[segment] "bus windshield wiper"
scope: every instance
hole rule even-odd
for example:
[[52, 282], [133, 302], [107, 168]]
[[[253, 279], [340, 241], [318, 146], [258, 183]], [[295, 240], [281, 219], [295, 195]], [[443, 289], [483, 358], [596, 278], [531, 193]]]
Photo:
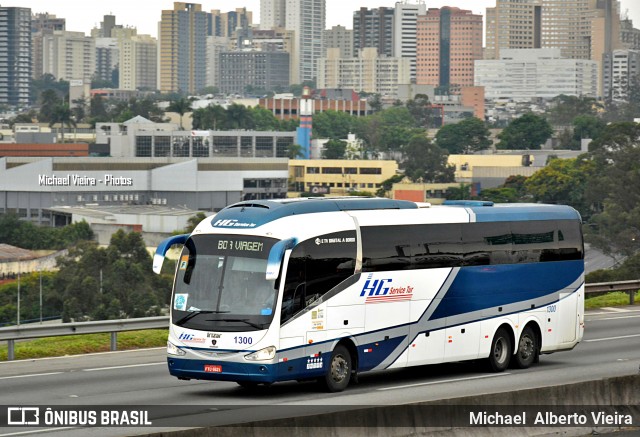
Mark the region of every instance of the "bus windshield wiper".
[[264, 329], [264, 326], [252, 322], [247, 319], [233, 319], [227, 318], [229, 319], [224, 319], [206, 320], [209, 321], [214, 321], [235, 322], [242, 322], [247, 324], [258, 329]]
[[174, 325], [181, 326], [189, 320], [196, 316], [197, 315], [203, 314], [224, 313], [229, 312], [227, 311], [222, 311], [204, 310], [200, 310], [198, 311], [194, 311], [184, 316], [173, 324], [176, 324]]

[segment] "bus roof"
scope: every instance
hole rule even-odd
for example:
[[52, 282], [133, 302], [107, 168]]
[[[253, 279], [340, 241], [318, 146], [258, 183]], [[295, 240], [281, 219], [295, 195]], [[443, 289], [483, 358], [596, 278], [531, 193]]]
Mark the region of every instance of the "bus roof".
[[[302, 198], [275, 200], [262, 200], [244, 201], [228, 206], [215, 215], [211, 222], [211, 226], [221, 228], [252, 229], [287, 216], [327, 212], [349, 211], [405, 209], [419, 209], [420, 205], [414, 202], [381, 198], [340, 197], [332, 198], [317, 197], [319, 198]], [[487, 222], [541, 220], [580, 220], [580, 215], [575, 209], [564, 205], [534, 204], [493, 204], [493, 202], [475, 201], [447, 201], [444, 205], [436, 208], [463, 208], [472, 216], [476, 216], [469, 221]]]
[[417, 209], [418, 205], [413, 202], [383, 198], [338, 197], [334, 198], [316, 197], [314, 198], [303, 198], [276, 200], [257, 200], [240, 202], [229, 206], [217, 213], [212, 221], [212, 226], [217, 227], [254, 228], [286, 216], [326, 212], [365, 210], [410, 209]]

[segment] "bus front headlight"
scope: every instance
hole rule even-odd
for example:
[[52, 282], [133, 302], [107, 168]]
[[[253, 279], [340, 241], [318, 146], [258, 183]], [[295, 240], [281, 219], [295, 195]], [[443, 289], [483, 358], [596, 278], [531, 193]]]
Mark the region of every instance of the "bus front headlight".
[[170, 355], [182, 356], [186, 355], [186, 352], [175, 345], [169, 341], [167, 341], [167, 353]]
[[276, 347], [272, 346], [267, 347], [247, 355], [246, 354], [244, 358], [248, 360], [255, 361], [271, 360], [275, 357]]

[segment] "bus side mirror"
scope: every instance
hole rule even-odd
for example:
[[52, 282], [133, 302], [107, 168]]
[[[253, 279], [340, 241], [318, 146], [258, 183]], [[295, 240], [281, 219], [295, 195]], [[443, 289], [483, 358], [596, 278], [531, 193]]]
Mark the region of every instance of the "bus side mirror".
[[170, 248], [172, 246], [176, 244], [184, 244], [187, 240], [190, 234], [181, 234], [169, 238], [161, 242], [157, 248], [153, 260], [153, 270], [155, 274], [160, 274], [164, 260], [166, 254]]
[[286, 240], [282, 240], [276, 243], [271, 249], [268, 257], [266, 275], [266, 280], [276, 280], [278, 277], [281, 265], [285, 251], [294, 247], [297, 242], [296, 238], [291, 238]]

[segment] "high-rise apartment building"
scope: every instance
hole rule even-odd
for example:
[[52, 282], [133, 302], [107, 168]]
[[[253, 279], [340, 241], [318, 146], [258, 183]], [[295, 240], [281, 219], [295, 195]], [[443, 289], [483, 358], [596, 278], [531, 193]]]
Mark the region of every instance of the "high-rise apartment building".
[[487, 8], [486, 45], [486, 59], [499, 59], [499, 49], [543, 48], [560, 48], [564, 57], [575, 59], [591, 59], [599, 62], [603, 53], [619, 47], [620, 30], [619, 15], [620, 8], [619, 0], [497, 0], [495, 8]]
[[96, 48], [94, 39], [85, 35], [83, 32], [59, 31], [54, 31], [52, 35], [48, 35], [44, 37], [43, 46], [43, 73], [47, 73], [51, 74], [58, 79], [90, 81], [95, 71], [96, 55]]
[[326, 57], [327, 50], [330, 48], [336, 48], [340, 49], [341, 57], [346, 58], [350, 58], [354, 56], [353, 49], [353, 29], [346, 29], [344, 26], [338, 25], [324, 31], [324, 44], [323, 57]]
[[239, 51], [233, 52], [224, 52], [220, 54], [220, 90], [225, 93], [234, 93], [243, 94], [250, 87], [261, 92], [286, 89], [289, 84], [289, 53], [283, 52]]
[[158, 47], [157, 40], [149, 35], [128, 35], [124, 34], [118, 38], [119, 48], [119, 89], [131, 90], [142, 89], [153, 90], [157, 88], [158, 61]]
[[159, 82], [158, 87], [161, 92], [179, 92], [194, 93], [206, 86], [206, 39], [208, 32], [209, 14], [202, 11], [202, 5], [194, 3], [174, 2], [174, 8], [170, 10], [163, 10], [159, 27]]
[[237, 29], [248, 29], [253, 23], [253, 13], [244, 8], [236, 8], [235, 11], [230, 11], [225, 13], [221, 13], [220, 10], [212, 10], [210, 15], [211, 25], [211, 35], [221, 37], [234, 37]]
[[13, 106], [25, 106], [29, 104], [30, 90], [30, 82], [32, 73], [31, 56], [31, 12], [30, 8], [8, 7], [0, 7], [0, 104], [7, 104]]
[[625, 19], [620, 22], [621, 29], [620, 32], [621, 43], [623, 47], [632, 50], [640, 50], [640, 29], [633, 28], [633, 21], [629, 19]]
[[518, 49], [541, 48], [542, 0], [496, 0], [496, 7], [486, 9], [486, 40], [485, 59], [499, 59], [501, 49]]
[[363, 7], [353, 13], [353, 40], [354, 44], [353, 49], [354, 56], [358, 56], [361, 50], [367, 47], [373, 47], [377, 49], [379, 55], [392, 57], [394, 53], [393, 35], [394, 17], [394, 8], [382, 7], [371, 9]]
[[393, 31], [393, 56], [407, 58], [410, 60], [411, 68], [411, 78], [415, 82], [416, 74], [416, 58], [417, 36], [417, 22], [418, 16], [426, 14], [426, 6], [423, 0], [405, 0], [396, 3], [395, 7]]
[[118, 66], [120, 61], [118, 40], [114, 38], [99, 37], [101, 38], [95, 38], [95, 52], [96, 56], [95, 63], [95, 72], [94, 77], [101, 80], [112, 83], [114, 88], [118, 88], [118, 83], [119, 79], [118, 74]]
[[31, 24], [32, 38], [32, 75], [34, 79], [38, 79], [43, 73], [43, 65], [42, 61], [43, 57], [43, 41], [44, 35], [49, 35], [53, 34], [53, 31], [61, 31], [65, 30], [66, 24], [66, 20], [63, 18], [59, 18], [54, 15], [46, 13], [32, 14]]
[[391, 98], [397, 98], [399, 84], [410, 84], [410, 61], [406, 58], [396, 58], [378, 55], [376, 48], [364, 48], [358, 57], [346, 58], [341, 58], [339, 48], [328, 49], [327, 57], [319, 60], [318, 88], [343, 88], [379, 94]]
[[615, 50], [606, 54], [603, 63], [603, 95], [605, 99], [615, 102], [623, 102], [629, 100], [629, 87], [640, 82], [640, 51], [625, 49], [620, 50]]
[[425, 15], [418, 17], [417, 32], [417, 56], [416, 83], [446, 88], [455, 92], [460, 86], [473, 86], [474, 80], [474, 61], [482, 59], [482, 37], [483, 25], [482, 16], [474, 14], [470, 11], [451, 7], [444, 7], [440, 9], [430, 8]]
[[268, 30], [276, 28], [283, 28], [286, 24], [286, 0], [260, 0], [260, 30]]
[[294, 31], [296, 41], [294, 49], [294, 55], [290, 62], [296, 62], [298, 66], [298, 76], [290, 79], [293, 83], [301, 83], [315, 80], [317, 75], [317, 60], [322, 57], [323, 49], [323, 40], [326, 18], [326, 0], [286, 0], [285, 22], [285, 29]]

